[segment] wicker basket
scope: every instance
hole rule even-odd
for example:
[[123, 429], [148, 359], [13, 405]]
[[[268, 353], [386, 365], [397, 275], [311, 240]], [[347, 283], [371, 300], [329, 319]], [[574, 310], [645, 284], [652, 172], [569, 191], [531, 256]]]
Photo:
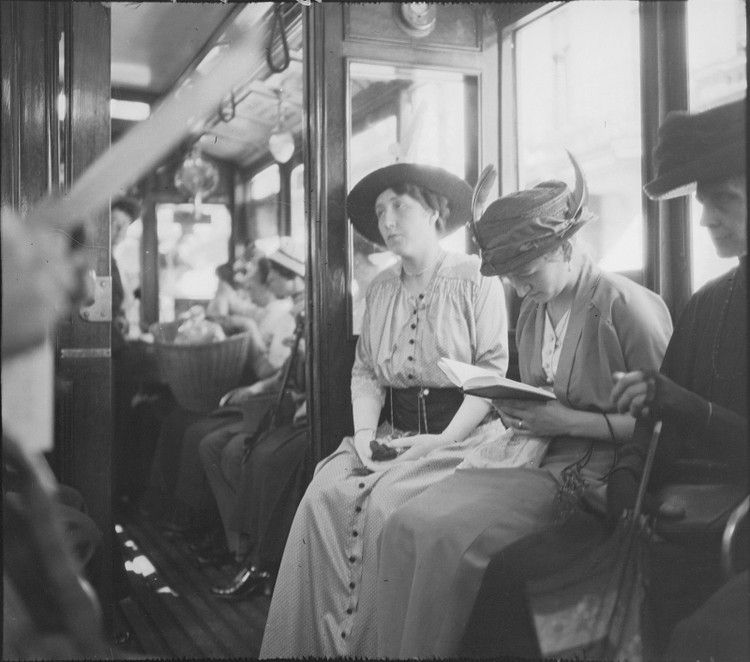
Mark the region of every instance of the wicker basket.
[[251, 340], [250, 333], [243, 333], [231, 336], [222, 341], [205, 344], [185, 344], [175, 345], [174, 341], [180, 322], [152, 324], [150, 329], [155, 341], [157, 363], [161, 377], [169, 385], [178, 404], [187, 410], [198, 413], [206, 413], [216, 408], [221, 397], [230, 390], [240, 385]]

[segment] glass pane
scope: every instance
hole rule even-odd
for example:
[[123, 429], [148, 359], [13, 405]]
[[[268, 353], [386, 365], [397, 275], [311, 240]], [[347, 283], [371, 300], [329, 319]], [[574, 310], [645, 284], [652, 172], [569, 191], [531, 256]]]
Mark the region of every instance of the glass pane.
[[246, 222], [251, 231], [251, 236], [256, 239], [263, 239], [278, 236], [278, 195], [280, 188], [280, 174], [278, 165], [274, 164], [262, 170], [253, 176], [247, 189], [245, 204]]
[[123, 302], [122, 307], [129, 324], [128, 332], [131, 338], [136, 338], [141, 334], [140, 323], [140, 301], [135, 295], [141, 284], [141, 272], [140, 249], [143, 225], [140, 217], [129, 225], [122, 240], [112, 250], [113, 257], [117, 264], [123, 287]]
[[639, 280], [643, 266], [643, 225], [641, 205], [641, 155], [638, 3], [614, 0], [609, 2], [585, 1], [566, 4], [540, 17], [515, 32], [519, 187], [528, 188], [546, 179], [556, 178], [573, 184], [573, 172], [564, 150], [568, 149], [575, 155], [586, 175], [589, 188], [589, 207], [598, 217], [579, 233], [593, 259], [604, 269], [627, 273]]
[[[465, 106], [467, 78], [462, 73], [352, 62], [349, 69], [350, 107], [349, 183], [352, 187], [364, 176], [376, 169], [397, 162], [414, 162], [438, 166], [465, 178], [466, 166]], [[353, 333], [359, 333], [366, 289], [373, 276], [396, 260], [394, 255], [364, 238], [352, 228], [354, 252], [351, 262], [353, 270], [351, 282]], [[440, 241], [445, 249], [465, 252], [465, 231], [461, 229]]]
[[[701, 111], [744, 97], [747, 89], [746, 70], [746, 10], [744, 0], [690, 0], [687, 5], [688, 41], [689, 100], [691, 111]], [[691, 271], [693, 292], [709, 280], [725, 272], [734, 265], [734, 260], [718, 257], [705, 229], [700, 226], [701, 206], [692, 195], [691, 209], [692, 225]]]
[[298, 164], [292, 171], [290, 177], [290, 196], [291, 208], [290, 212], [291, 226], [291, 233], [293, 237], [302, 238], [306, 237], [305, 218], [304, 193], [304, 168], [303, 164]]
[[220, 204], [202, 204], [197, 219], [193, 204], [158, 204], [156, 210], [159, 247], [159, 320], [163, 322], [174, 320], [194, 303], [207, 304], [215, 294], [218, 283], [215, 269], [229, 260], [229, 241], [231, 230], [231, 216], [227, 206]]

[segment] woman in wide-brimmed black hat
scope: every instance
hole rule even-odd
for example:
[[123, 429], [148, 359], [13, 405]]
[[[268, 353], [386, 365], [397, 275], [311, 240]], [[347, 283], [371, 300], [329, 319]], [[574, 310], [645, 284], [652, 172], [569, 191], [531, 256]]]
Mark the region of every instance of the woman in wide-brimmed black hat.
[[[358, 183], [347, 197], [347, 211], [356, 229], [367, 238], [391, 250], [400, 260], [376, 276], [369, 286], [361, 334], [358, 341], [351, 383], [354, 436], [345, 438], [337, 450], [320, 464], [295, 516], [278, 575], [260, 656], [290, 658], [309, 656], [374, 657], [377, 638], [375, 604], [379, 533], [386, 517], [393, 509], [451, 472], [477, 442], [479, 431], [504, 430], [497, 418], [474, 431], [491, 410], [488, 402], [468, 395], [465, 399], [436, 365], [441, 356], [475, 364], [503, 375], [507, 365], [507, 326], [503, 290], [498, 279], [481, 277], [478, 257], [442, 251], [440, 237], [468, 221], [472, 189], [459, 178], [440, 168], [400, 163], [377, 170]], [[383, 452], [396, 454], [395, 446], [404, 452], [396, 459], [379, 463], [370, 444], [384, 442]]]
[[575, 234], [595, 217], [586, 207], [586, 187], [582, 172], [573, 160], [577, 177], [574, 191], [561, 181], [546, 181], [530, 189], [507, 195], [490, 204], [472, 230], [482, 255], [482, 274], [506, 277], [523, 300], [516, 330], [521, 381], [553, 392], [557, 399], [547, 401], [521, 400], [494, 401], [506, 425], [522, 433], [553, 438], [539, 467], [493, 469], [476, 467], [457, 471], [395, 511], [386, 524], [381, 537], [378, 606], [379, 658], [450, 657], [458, 655], [460, 640], [489, 559], [520, 537], [550, 526], [569, 515], [584, 485], [599, 486], [614, 461], [616, 447], [631, 436], [635, 419], [615, 412], [609, 398], [613, 373], [625, 366], [660, 365], [672, 329], [669, 313], [660, 297], [625, 278], [601, 271], [579, 246]]

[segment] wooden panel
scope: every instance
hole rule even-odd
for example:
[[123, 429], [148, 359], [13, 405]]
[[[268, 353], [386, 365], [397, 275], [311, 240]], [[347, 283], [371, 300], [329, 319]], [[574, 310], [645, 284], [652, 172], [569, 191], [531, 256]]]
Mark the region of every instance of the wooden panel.
[[[652, 156], [657, 140], [657, 130], [660, 119], [660, 91], [659, 69], [652, 64], [658, 61], [659, 44], [658, 3], [640, 3], [639, 8], [640, 38], [640, 74], [642, 150], [641, 177], [643, 182], [651, 181], [655, 172]], [[656, 293], [660, 292], [659, 275], [661, 268], [660, 252], [659, 203], [642, 194], [642, 213], [644, 221], [644, 285]]]
[[[59, 375], [71, 384], [69, 438], [62, 440], [63, 465], [67, 469], [61, 480], [79, 490], [85, 498], [90, 514], [104, 534], [104, 560], [97, 584], [108, 624], [111, 618], [114, 531], [112, 520], [112, 473], [111, 358], [97, 355], [87, 358], [60, 358]], [[77, 179], [91, 162], [110, 147], [109, 110], [110, 58], [110, 10], [101, 3], [70, 3], [65, 25], [68, 114], [68, 130], [66, 152], [69, 156], [69, 182]], [[110, 323], [87, 323], [75, 312], [58, 327], [58, 349], [110, 350]], [[110, 237], [109, 210], [105, 209], [93, 218], [85, 219], [87, 258], [98, 275], [110, 275]]]
[[15, 37], [18, 33], [18, 24], [19, 2], [1, 2], [0, 7], [0, 53], [2, 65], [2, 85], [0, 127], [1, 156], [2, 160], [0, 187], [2, 206], [17, 208], [20, 200], [20, 135], [21, 131], [18, 86], [20, 47]]
[[[23, 80], [23, 85], [19, 87], [20, 99], [21, 123], [24, 128], [22, 146], [20, 157], [20, 178], [23, 183], [19, 207], [23, 214], [48, 191], [47, 139], [45, 81], [45, 26], [47, 14], [44, 2], [23, 2], [20, 7], [19, 36], [22, 46], [19, 62], [19, 67]], [[27, 72], [37, 72], [37, 75], [31, 75]]]
[[54, 14], [47, 3], [34, 1], [2, 3], [2, 160], [2, 203], [14, 207], [22, 214], [49, 191], [50, 167], [48, 160], [48, 110], [55, 99], [48, 97], [46, 89], [47, 77], [46, 70], [48, 51], [52, 45], [45, 41], [49, 24]]
[[[684, 3], [643, 3], [640, 7], [641, 43], [642, 165], [642, 177], [644, 182], [652, 180], [655, 172], [652, 160], [653, 149], [656, 145], [658, 125], [669, 111], [688, 108], [688, 96], [686, 18], [687, 9]], [[691, 200], [686, 196], [661, 202], [651, 201], [643, 194], [643, 211], [645, 220], [645, 284], [663, 297], [675, 320], [691, 295], [689, 204]]]
[[[355, 343], [348, 330], [346, 311], [349, 237], [347, 220], [344, 212], [345, 190], [345, 153], [346, 137], [345, 66], [342, 50], [342, 8], [337, 2], [311, 6], [306, 13], [306, 59], [305, 94], [309, 105], [307, 135], [310, 168], [306, 170], [309, 214], [310, 316], [309, 370], [314, 456], [316, 461], [331, 452], [352, 429], [349, 382]], [[315, 94], [314, 90], [326, 90], [325, 95]]]
[[480, 20], [477, 5], [451, 4], [438, 4], [436, 26], [432, 33], [422, 38], [414, 39], [404, 32], [395, 22], [393, 13], [394, 3], [345, 3], [344, 8], [345, 18], [344, 39], [371, 42], [408, 44], [412, 48], [438, 50], [452, 49], [461, 50], [479, 50], [481, 46]]

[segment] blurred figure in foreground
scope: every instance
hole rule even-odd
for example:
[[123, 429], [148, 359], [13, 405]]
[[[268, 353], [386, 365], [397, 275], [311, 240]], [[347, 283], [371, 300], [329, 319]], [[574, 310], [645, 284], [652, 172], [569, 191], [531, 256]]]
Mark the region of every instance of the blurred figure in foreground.
[[[46, 420], [50, 430], [27, 428], [6, 419], [5, 406], [3, 412], [3, 635], [3, 659], [98, 659], [114, 656], [103, 635], [100, 606], [91, 587], [82, 575], [81, 562], [87, 559], [79, 555], [60, 516], [59, 489], [42, 453], [51, 450], [51, 419]], [[22, 221], [9, 210], [2, 209], [2, 352], [3, 392], [18, 387], [18, 381], [5, 381], [9, 373], [26, 366], [32, 373], [48, 334], [58, 319], [75, 303], [80, 303], [90, 291], [86, 279], [88, 269], [82, 257], [67, 250], [65, 233], [37, 229]], [[52, 392], [51, 370], [46, 384], [41, 378], [34, 385], [34, 393]], [[26, 398], [37, 397], [26, 389]]]

